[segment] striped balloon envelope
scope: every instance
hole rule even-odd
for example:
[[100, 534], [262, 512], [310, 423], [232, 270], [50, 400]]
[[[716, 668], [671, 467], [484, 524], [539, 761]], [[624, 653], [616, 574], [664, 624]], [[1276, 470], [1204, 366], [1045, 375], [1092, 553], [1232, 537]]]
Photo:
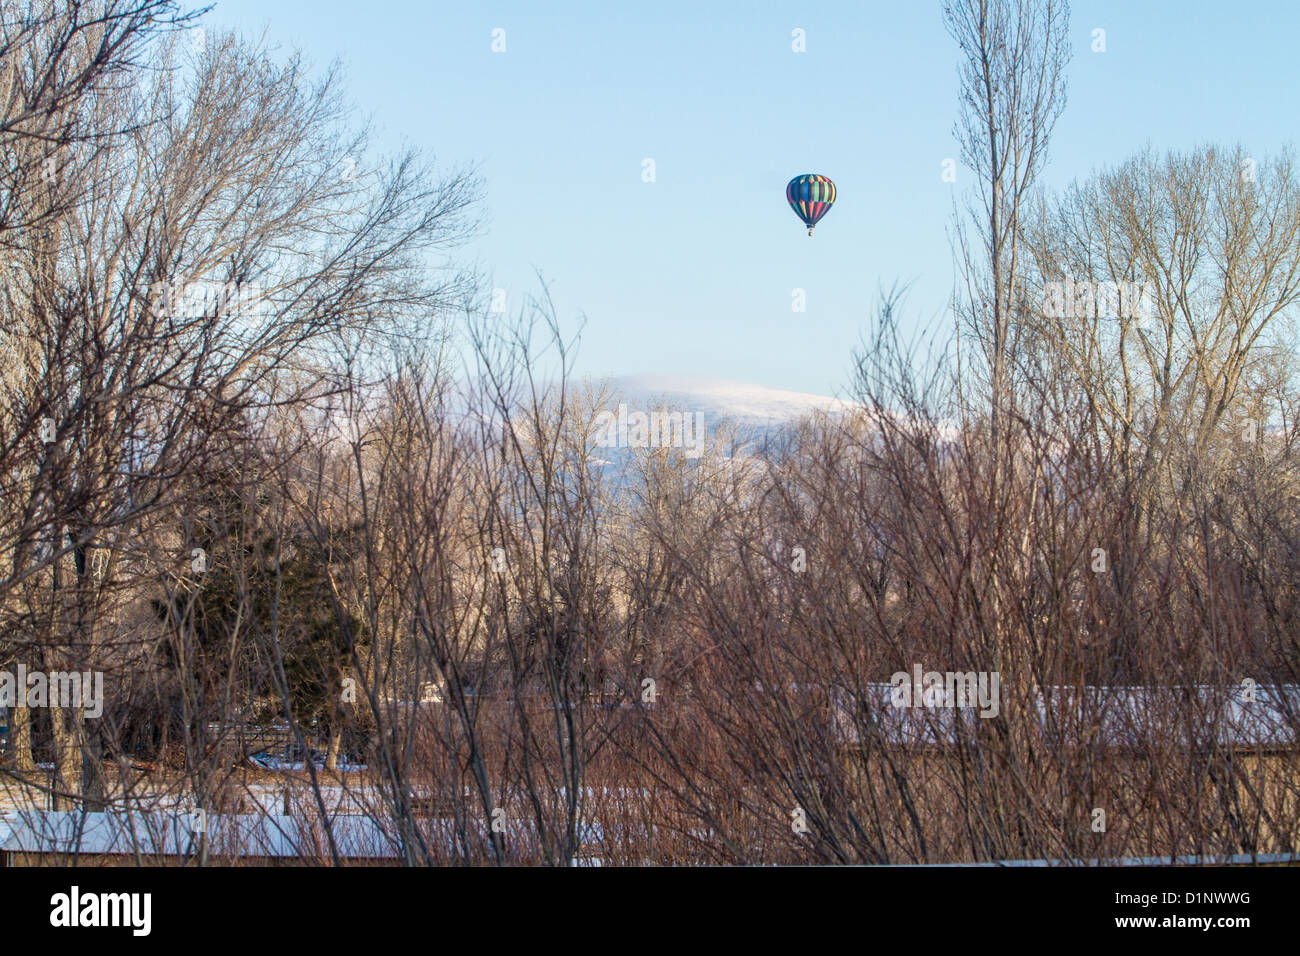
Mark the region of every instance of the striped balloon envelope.
[[831, 207], [836, 197], [836, 187], [829, 177], [817, 174], [803, 174], [794, 178], [788, 183], [786, 191], [787, 200], [792, 208], [808, 228], [809, 237], [813, 235], [813, 228]]

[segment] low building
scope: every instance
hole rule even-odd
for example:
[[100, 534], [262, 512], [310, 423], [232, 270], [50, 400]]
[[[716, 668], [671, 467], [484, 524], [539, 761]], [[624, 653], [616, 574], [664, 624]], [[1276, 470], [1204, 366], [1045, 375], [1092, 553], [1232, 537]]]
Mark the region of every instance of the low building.
[[[25, 810], [0, 813], [0, 866], [77, 865], [81, 866], [194, 865], [206, 843], [206, 861], [219, 865], [293, 865], [331, 862], [332, 856], [325, 828], [307, 825], [299, 818], [273, 814], [193, 814], [185, 812], [100, 812]], [[329, 825], [340, 860], [361, 865], [391, 864], [399, 861], [398, 847], [372, 819], [359, 815], [337, 815]]]

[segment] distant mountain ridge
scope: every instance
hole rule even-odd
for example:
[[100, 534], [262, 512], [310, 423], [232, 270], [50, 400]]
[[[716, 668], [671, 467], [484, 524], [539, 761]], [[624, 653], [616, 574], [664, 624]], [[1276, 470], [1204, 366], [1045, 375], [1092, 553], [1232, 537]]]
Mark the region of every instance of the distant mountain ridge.
[[633, 448], [660, 447], [660, 442], [683, 449], [688, 458], [697, 458], [726, 425], [728, 454], [745, 456], [766, 444], [770, 437], [795, 421], [819, 412], [836, 415], [851, 408], [853, 404], [833, 397], [716, 378], [673, 375], [635, 375], [588, 381], [589, 386], [604, 393], [602, 409], [596, 420], [601, 465], [624, 463]]
[[727, 420], [738, 425], [765, 428], [783, 425], [817, 411], [836, 413], [848, 410], [854, 403], [833, 397], [717, 378], [667, 375], [616, 376], [607, 380], [615, 392], [615, 398], [644, 411], [663, 403], [671, 409], [704, 413], [711, 431], [720, 421]]

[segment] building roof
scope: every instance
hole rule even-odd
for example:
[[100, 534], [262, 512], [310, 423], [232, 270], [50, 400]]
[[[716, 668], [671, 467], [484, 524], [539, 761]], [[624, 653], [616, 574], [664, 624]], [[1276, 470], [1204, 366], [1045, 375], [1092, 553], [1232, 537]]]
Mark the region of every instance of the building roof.
[[[1118, 686], [1050, 687], [1040, 689], [1029, 703], [1045, 741], [1078, 746], [1145, 747], [1155, 743], [1271, 749], [1296, 747], [1300, 725], [1300, 685], [1256, 685], [1249, 691], [1238, 685], [1219, 687], [1205, 685], [1184, 687]], [[955, 742], [959, 725], [970, 735], [982, 718], [977, 700], [966, 706], [894, 706], [892, 684], [871, 683], [858, 693], [838, 692], [837, 723], [842, 734], [853, 744], [869, 738], [891, 745], [921, 746]], [[990, 719], [1005, 719], [1010, 701], [1003, 686], [998, 714]]]
[[[25, 810], [0, 813], [0, 851], [59, 854], [193, 857], [198, 845], [196, 830], [206, 829], [208, 855], [280, 858], [329, 857], [329, 843], [323, 829], [308, 826], [301, 819], [277, 814], [208, 814], [201, 823], [187, 812], [141, 812], [137, 813]], [[373, 819], [359, 815], [337, 815], [330, 824], [340, 856], [355, 859], [397, 858], [398, 848]]]

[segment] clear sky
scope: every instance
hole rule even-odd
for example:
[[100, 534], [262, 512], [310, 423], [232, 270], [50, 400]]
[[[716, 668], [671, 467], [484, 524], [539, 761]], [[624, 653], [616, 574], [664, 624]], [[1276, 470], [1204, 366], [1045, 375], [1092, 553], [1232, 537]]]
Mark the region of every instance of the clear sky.
[[[338, 56], [346, 65], [351, 96], [379, 127], [381, 145], [415, 144], [450, 164], [478, 163], [487, 185], [482, 235], [461, 253], [505, 291], [512, 312], [541, 270], [569, 327], [586, 314], [578, 371], [595, 376], [667, 373], [725, 378], [833, 395], [847, 383], [850, 358], [881, 286], [911, 280], [910, 313], [915, 323], [945, 323], [953, 272], [949, 235], [954, 199], [973, 184], [959, 162], [956, 185], [941, 181], [943, 159], [959, 159], [952, 134], [957, 102], [956, 55], [935, 0], [793, 2], [670, 0], [648, 2], [429, 2], [425, 0], [218, 0], [207, 22], [266, 34], [272, 45], [300, 48], [319, 66]], [[1073, 4], [1069, 99], [1043, 180], [1054, 188], [1128, 156], [1148, 143], [1159, 149], [1240, 143], [1253, 155], [1265, 156], [1298, 139], [1300, 3], [1289, 0], [1079, 0]], [[838, 201], [810, 239], [784, 200], [785, 183], [804, 171], [828, 174], [838, 185]], [[806, 289], [807, 312], [791, 311], [795, 288]], [[1105, 29], [1106, 52], [1091, 52], [1094, 28]], [[493, 30], [505, 30], [505, 53], [493, 53]], [[805, 31], [806, 53], [792, 51], [794, 29]], [[655, 182], [643, 182], [643, 160], [655, 161]]]

